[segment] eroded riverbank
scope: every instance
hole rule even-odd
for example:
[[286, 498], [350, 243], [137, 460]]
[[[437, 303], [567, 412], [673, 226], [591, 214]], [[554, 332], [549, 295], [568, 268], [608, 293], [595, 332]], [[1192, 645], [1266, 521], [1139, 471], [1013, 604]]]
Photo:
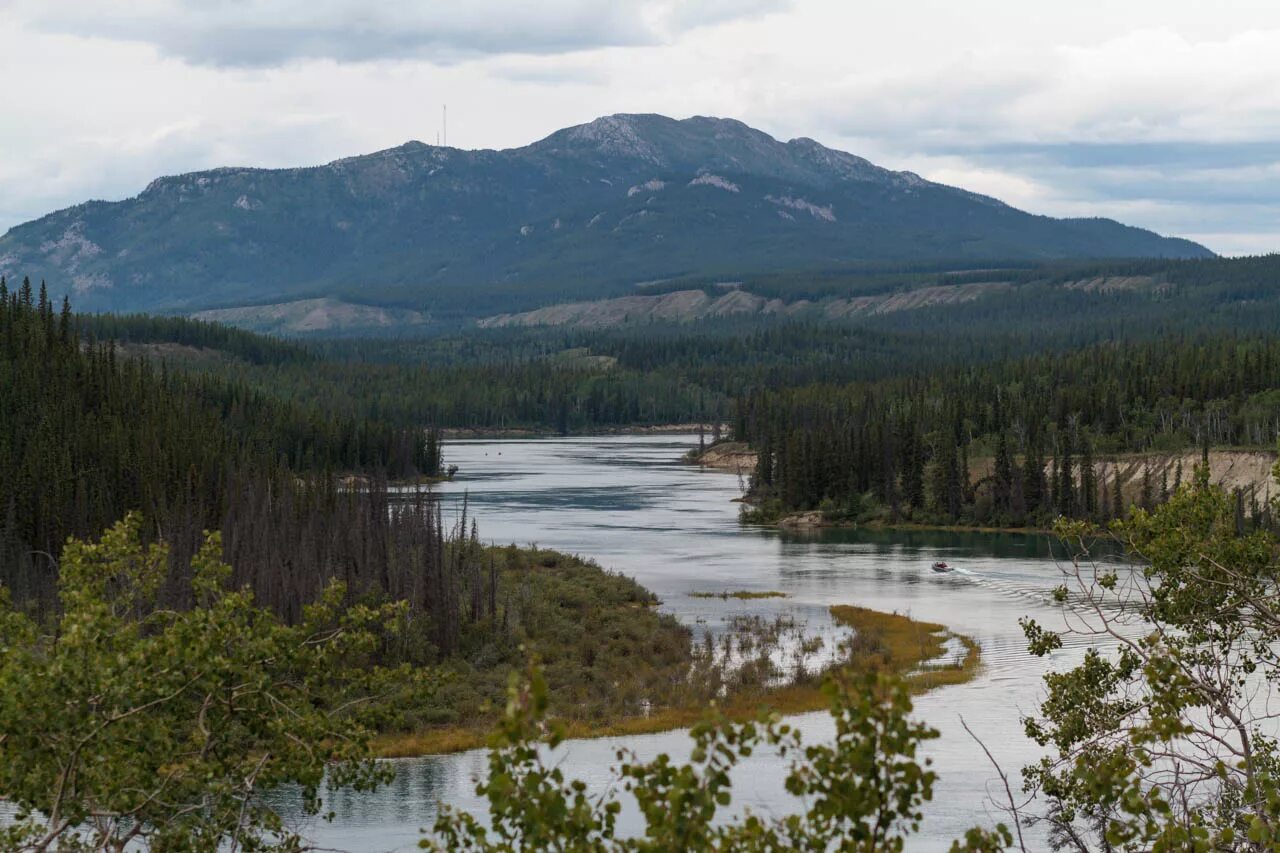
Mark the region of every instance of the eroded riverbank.
[[[931, 521], [892, 520], [886, 507], [874, 508], [873, 517], [859, 522], [820, 510], [788, 511], [777, 506], [777, 501], [760, 502], [758, 496], [746, 493], [732, 499], [746, 505], [748, 522], [795, 532], [829, 528], [862, 529], [895, 531], [932, 530], [941, 531], [1051, 535], [1052, 530], [1033, 526], [972, 523], [959, 524]], [[1204, 461], [1201, 451], [1130, 453], [1094, 460], [1095, 481], [1120, 490], [1122, 505], [1141, 505], [1190, 478], [1194, 469]], [[1279, 457], [1273, 451], [1242, 448], [1211, 449], [1207, 455], [1211, 482], [1231, 492], [1239, 492], [1250, 501], [1268, 499]], [[754, 473], [759, 456], [744, 442], [721, 441], [687, 451], [681, 460], [709, 470], [736, 474], [743, 483]], [[975, 489], [990, 481], [995, 463], [991, 457], [974, 457], [969, 464], [969, 482]], [[1052, 473], [1046, 461], [1046, 476]]]

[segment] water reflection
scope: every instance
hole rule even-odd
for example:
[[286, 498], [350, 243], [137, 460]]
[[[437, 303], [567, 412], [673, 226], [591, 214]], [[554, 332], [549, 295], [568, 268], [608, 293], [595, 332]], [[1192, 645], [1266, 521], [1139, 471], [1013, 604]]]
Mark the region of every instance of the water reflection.
[[[441, 489], [441, 500], [457, 509], [465, 496], [485, 539], [500, 543], [533, 543], [591, 557], [607, 567], [632, 575], [663, 598], [663, 608], [690, 624], [715, 631], [735, 614], [791, 614], [817, 627], [830, 623], [826, 609], [834, 603], [851, 603], [939, 622], [976, 638], [983, 647], [984, 669], [974, 681], [919, 697], [916, 712], [943, 733], [928, 751], [941, 777], [921, 835], [911, 850], [943, 850], [970, 825], [1004, 819], [986, 792], [996, 778], [984, 754], [959, 725], [962, 716], [1012, 775], [1037, 754], [1022, 734], [1021, 717], [1035, 708], [1045, 667], [1071, 665], [1082, 653], [1082, 643], [1072, 642], [1047, 660], [1029, 657], [1017, 620], [1029, 612], [1050, 626], [1058, 616], [1049, 592], [1062, 581], [1062, 548], [1040, 536], [972, 532], [831, 530], [800, 535], [738, 525], [739, 478], [678, 463], [697, 437], [646, 436], [544, 440], [455, 442], [448, 447], [449, 461], [461, 467], [459, 478]], [[439, 802], [480, 811], [473, 780], [486, 768], [483, 751], [399, 761], [396, 783], [373, 794], [342, 793], [327, 804], [337, 815], [336, 822], [307, 827], [320, 846], [350, 850], [413, 849], [421, 827], [431, 825]], [[735, 777], [735, 804], [762, 814], [784, 814], [794, 805], [780, 785], [787, 765], [776, 756], [757, 755]], [[569, 743], [558, 758], [567, 774], [604, 786], [619, 743], [601, 740]], [[687, 756], [687, 736], [677, 732], [628, 738], [624, 744], [645, 759], [663, 751]], [[750, 601], [692, 598], [689, 593], [740, 589], [784, 591], [788, 598]], [[815, 713], [795, 719], [808, 737], [830, 736], [827, 716]], [[956, 567], [942, 576], [929, 568], [939, 558]], [[636, 826], [634, 809], [622, 816], [622, 826]]]

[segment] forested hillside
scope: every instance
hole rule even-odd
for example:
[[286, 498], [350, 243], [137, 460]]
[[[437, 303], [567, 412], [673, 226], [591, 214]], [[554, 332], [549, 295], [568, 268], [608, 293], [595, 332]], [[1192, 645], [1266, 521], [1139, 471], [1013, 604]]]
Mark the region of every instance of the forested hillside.
[[898, 331], [944, 336], [968, 348], [984, 335], [1033, 337], [1046, 347], [1086, 344], [1098, 340], [1155, 336], [1171, 330], [1271, 330], [1280, 326], [1280, 255], [1226, 259], [1136, 260], [1007, 265], [971, 270], [923, 266], [865, 268], [744, 276], [733, 282], [698, 279], [677, 279], [649, 285], [625, 297], [552, 305], [529, 311], [494, 315], [478, 322], [483, 328], [554, 327], [586, 332], [682, 325], [691, 336], [722, 323], [782, 324], [796, 322], [878, 331]]
[[[729, 417], [732, 397], [761, 388], [788, 387], [823, 380], [842, 382], [876, 379], [955, 361], [957, 343], [926, 336], [856, 330], [817, 322], [762, 323], [750, 320], [609, 330], [476, 330], [467, 334], [415, 341], [359, 340], [286, 344], [239, 331], [222, 343], [220, 326], [192, 321], [101, 315], [87, 320], [91, 327], [109, 331], [128, 349], [152, 353], [172, 369], [215, 376], [336, 414], [367, 413], [400, 426], [435, 424], [443, 427], [578, 432], [604, 428], [707, 421]], [[970, 340], [964, 348], [966, 360], [981, 361], [1032, 351], [1046, 344], [1023, 336], [1005, 335]]]
[[[209, 373], [272, 395], [346, 415], [367, 413], [402, 426], [428, 424], [471, 429], [527, 429], [572, 432], [614, 427], [707, 421], [730, 416], [732, 399], [767, 389], [793, 388], [815, 383], [846, 384], [925, 374], [940, 368], [998, 362], [1116, 342], [1211, 341], [1232, 334], [1269, 335], [1280, 326], [1280, 257], [1223, 260], [1078, 264], [994, 273], [866, 273], [855, 279], [832, 277], [825, 285], [885, 293], [920, 284], [921, 275], [966, 287], [985, 275], [1010, 278], [1006, 295], [959, 304], [923, 305], [914, 310], [836, 318], [811, 315], [733, 316], [591, 328], [572, 326], [491, 328], [416, 339], [321, 340], [294, 345], [197, 321], [104, 316], [91, 319], [92, 326], [177, 369]], [[800, 288], [802, 282], [775, 277], [742, 287]]]
[[[0, 278], [0, 493], [4, 501], [0, 542], [0, 581], [23, 599], [42, 600], [52, 593], [55, 558], [67, 536], [91, 536], [132, 510], [142, 510], [154, 535], [162, 534], [194, 547], [201, 529], [217, 527], [224, 516], [242, 513], [247, 519], [267, 508], [254, 502], [326, 497], [326, 473], [363, 470], [399, 477], [439, 471], [438, 444], [428, 444], [423, 427], [395, 428], [361, 413], [339, 414], [286, 402], [240, 384], [205, 375], [180, 373], [123, 355], [113, 342], [100, 343], [83, 333], [67, 302], [57, 311], [42, 287], [36, 294], [27, 280], [12, 293]], [[178, 323], [169, 333], [207, 335], [206, 342], [236, 343], [244, 354], [266, 358], [275, 345], [233, 332]], [[283, 605], [291, 590], [282, 587], [271, 602]], [[298, 480], [300, 474], [314, 479], [314, 490]], [[251, 559], [236, 564], [251, 575]], [[227, 531], [231, 541], [246, 527]]]

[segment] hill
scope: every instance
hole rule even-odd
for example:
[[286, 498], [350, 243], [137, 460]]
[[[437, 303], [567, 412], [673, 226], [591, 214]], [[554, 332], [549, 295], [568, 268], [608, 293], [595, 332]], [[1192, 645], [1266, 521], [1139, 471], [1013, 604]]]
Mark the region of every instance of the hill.
[[1212, 254], [1200, 245], [1101, 219], [1055, 219], [1022, 212], [991, 198], [890, 170], [803, 138], [782, 142], [737, 121], [700, 117], [679, 121], [655, 115], [614, 115], [562, 130], [521, 149], [467, 151], [415, 143], [310, 169], [226, 168], [155, 180], [137, 196], [120, 202], [91, 201], [13, 228], [0, 239], [0, 273], [48, 280], [55, 297], [68, 290], [83, 310], [186, 312], [324, 298], [421, 312], [414, 322], [507, 313], [568, 301], [627, 295], [640, 283], [674, 278], [839, 268], [858, 263], [1023, 261], [1092, 257], [1206, 257]]
[[1280, 254], [1238, 258], [1176, 259], [1055, 262], [1018, 267], [944, 272], [869, 273], [856, 271], [745, 276], [738, 282], [673, 281], [644, 288], [628, 296], [551, 304], [523, 312], [506, 312], [478, 319], [481, 328], [548, 327], [599, 328], [721, 322], [731, 320], [829, 322], [972, 338], [1031, 332], [1047, 340], [1069, 334], [1077, 345], [1109, 337], [1136, 338], [1172, 331], [1223, 329], [1270, 331], [1280, 320]]

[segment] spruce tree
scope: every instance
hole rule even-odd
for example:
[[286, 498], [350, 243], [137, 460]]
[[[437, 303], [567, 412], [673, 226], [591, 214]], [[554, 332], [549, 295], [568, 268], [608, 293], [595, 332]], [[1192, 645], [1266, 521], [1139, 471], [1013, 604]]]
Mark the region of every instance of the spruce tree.
[[1082, 436], [1080, 444], [1081, 455], [1080, 466], [1081, 498], [1080, 507], [1084, 517], [1093, 520], [1097, 520], [1098, 514], [1098, 487], [1092, 452], [1091, 444], [1087, 437]]
[[1013, 510], [1011, 504], [1013, 491], [1014, 467], [1013, 460], [1009, 450], [1006, 432], [1002, 431], [998, 434], [994, 469], [993, 498], [997, 512], [1007, 514]]
[[1110, 479], [1108, 476], [1108, 465], [1104, 462], [1102, 466], [1102, 473], [1100, 478], [1098, 478], [1100, 493], [1098, 505], [1100, 513], [1100, 520], [1104, 522], [1110, 521], [1114, 516], [1111, 515], [1113, 504], [1111, 498]]
[[1040, 517], [1044, 511], [1047, 497], [1045, 487], [1045, 462], [1040, 443], [1039, 431], [1033, 431], [1029, 434], [1024, 463], [1023, 486], [1027, 512], [1033, 516]]
[[904, 458], [902, 481], [903, 500], [915, 510], [924, 508], [925, 445], [916, 425], [911, 423], [905, 430], [906, 445], [903, 452]]
[[930, 495], [934, 512], [953, 521], [959, 516], [960, 493], [958, 463], [956, 448], [951, 441], [952, 437], [950, 429], [937, 436], [936, 451], [931, 462]]
[[1070, 517], [1075, 515], [1077, 510], [1077, 502], [1074, 497], [1076, 489], [1073, 460], [1073, 444], [1071, 438], [1072, 428], [1066, 427], [1060, 431], [1061, 453], [1058, 470], [1058, 481], [1056, 493], [1056, 509], [1059, 514]]
[[1058, 451], [1056, 447], [1051, 464], [1051, 472], [1048, 481], [1049, 490], [1048, 501], [1050, 511], [1054, 514], [1060, 514], [1063, 501], [1061, 486], [1060, 460]]

